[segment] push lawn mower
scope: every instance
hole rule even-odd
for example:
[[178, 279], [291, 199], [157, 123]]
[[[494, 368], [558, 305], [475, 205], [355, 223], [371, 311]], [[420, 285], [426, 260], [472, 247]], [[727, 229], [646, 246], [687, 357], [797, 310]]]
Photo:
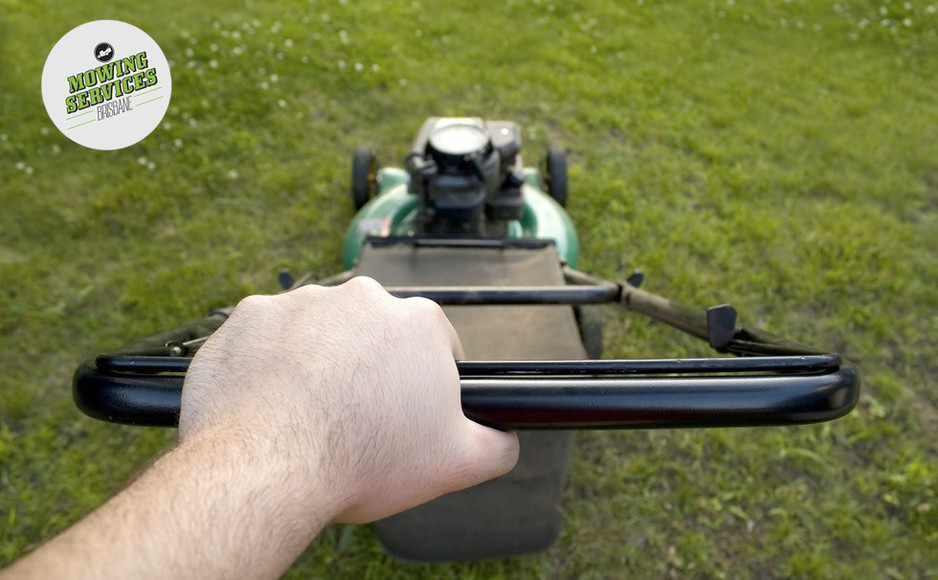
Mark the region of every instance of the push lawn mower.
[[[829, 421], [850, 412], [859, 397], [859, 377], [855, 369], [837, 354], [825, 353], [760, 330], [738, 326], [736, 310], [728, 304], [701, 310], [681, 306], [638, 288], [642, 281], [639, 273], [617, 284], [576, 271], [578, 248], [576, 231], [564, 208], [567, 198], [566, 158], [562, 149], [549, 149], [541, 169], [522, 167], [520, 129], [515, 123], [468, 118], [431, 118], [423, 124], [401, 169], [379, 168], [372, 152], [360, 148], [353, 156], [352, 195], [358, 212], [346, 232], [343, 261], [346, 271], [316, 283], [334, 286], [356, 275], [371, 275], [396, 296], [424, 296], [441, 304], [460, 335], [468, 360], [458, 362], [465, 415], [479, 422], [504, 429], [521, 429], [521, 458], [515, 470], [501, 478], [436, 500], [375, 524], [386, 550], [402, 558], [427, 561], [496, 558], [540, 550], [554, 543], [560, 529], [559, 506], [574, 430], [785, 425]], [[74, 376], [74, 398], [79, 408], [92, 417], [118, 423], [171, 426], [177, 422], [184, 375], [194, 352], [225, 319], [229, 310], [219, 310], [202, 320], [120, 350], [103, 354], [81, 365]], [[692, 359], [600, 360], [601, 336], [582, 311], [583, 305], [614, 302], [707, 341], [716, 351], [738, 356]], [[313, 282], [280, 274], [285, 291]]]

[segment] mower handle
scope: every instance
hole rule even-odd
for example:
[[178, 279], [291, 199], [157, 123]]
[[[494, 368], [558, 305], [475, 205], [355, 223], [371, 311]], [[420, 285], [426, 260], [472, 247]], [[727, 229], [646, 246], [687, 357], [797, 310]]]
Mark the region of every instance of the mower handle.
[[[564, 267], [568, 286], [520, 287], [391, 287], [386, 290], [399, 297], [424, 296], [443, 304], [579, 304], [614, 302], [708, 341], [714, 349], [742, 356], [737, 358], [639, 360], [458, 362], [464, 414], [475, 421], [503, 429], [561, 429], [715, 427], [786, 425], [833, 420], [853, 409], [859, 397], [859, 373], [837, 354], [828, 354], [758, 329], [737, 328], [735, 308], [725, 304], [704, 311], [683, 306], [637, 288], [628, 282], [616, 284]], [[210, 317], [81, 364], [73, 378], [73, 397], [78, 407], [90, 416], [110, 422], [154, 426], [175, 426], [178, 421], [182, 387], [192, 352], [227, 318], [230, 309], [215, 311]], [[352, 274], [343, 273], [320, 283], [340, 283]]]
[[[804, 424], [837, 419], [851, 410], [857, 402], [859, 381], [857, 371], [833, 354], [819, 357], [764, 357], [760, 359], [716, 359], [611, 361], [524, 361], [458, 362], [464, 414], [474, 421], [501, 429], [612, 429], [762, 426]], [[112, 422], [146, 426], [175, 426], [178, 421], [184, 376], [178, 373], [182, 365], [177, 365], [176, 374], [151, 374], [159, 368], [114, 356], [84, 363], [75, 373], [73, 393], [78, 408], [92, 417]]]

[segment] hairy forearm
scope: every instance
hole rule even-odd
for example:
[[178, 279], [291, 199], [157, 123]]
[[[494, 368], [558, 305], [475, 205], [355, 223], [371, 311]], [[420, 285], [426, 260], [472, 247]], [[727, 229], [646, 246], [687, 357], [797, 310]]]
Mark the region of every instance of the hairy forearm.
[[[92, 514], [6, 571], [10, 578], [85, 578], [96, 577], [131, 578], [207, 577], [220, 578], [275, 578], [283, 573], [333, 515], [328, 510], [339, 503], [335, 497], [322, 496], [310, 499], [310, 488], [330, 493], [317, 473], [298, 473], [295, 468], [302, 463], [283, 458], [277, 442], [244, 442], [244, 433], [224, 439], [202, 437], [185, 441], [157, 461], [132, 484]], [[265, 457], [258, 457], [259, 449], [266, 449]]]
[[388, 295], [374, 280], [355, 278], [339, 288], [305, 287], [278, 296], [246, 298], [195, 355], [184, 382], [179, 429], [181, 443], [107, 504], [8, 570], [15, 578], [260, 578], [280, 576], [328, 521], [363, 523], [381, 519], [437, 497], [506, 473], [518, 459], [518, 437], [470, 422], [461, 411], [459, 375], [454, 360], [463, 357], [458, 338], [439, 306], [420, 298], [401, 300]]

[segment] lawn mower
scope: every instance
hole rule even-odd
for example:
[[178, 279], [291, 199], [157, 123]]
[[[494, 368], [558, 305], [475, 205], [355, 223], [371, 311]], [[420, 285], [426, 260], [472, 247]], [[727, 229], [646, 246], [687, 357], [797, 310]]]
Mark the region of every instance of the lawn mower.
[[[357, 212], [344, 237], [344, 272], [315, 282], [310, 275], [297, 279], [284, 272], [279, 277], [285, 292], [308, 283], [336, 285], [356, 275], [372, 276], [396, 297], [422, 296], [440, 303], [459, 334], [468, 360], [458, 361], [464, 412], [469, 418], [497, 428], [519, 430], [522, 457], [511, 474], [444, 497], [376, 523], [379, 540], [392, 555], [409, 560], [438, 561], [501, 558], [545, 549], [557, 539], [562, 521], [558, 511], [575, 429], [746, 427], [813, 423], [842, 417], [857, 404], [860, 380], [856, 369], [838, 355], [818, 350], [757, 329], [738, 326], [736, 309], [727, 304], [701, 309], [686, 307], [640, 289], [642, 274], [636, 270], [625, 282], [606, 281], [577, 270], [578, 237], [565, 208], [568, 194], [566, 155], [562, 149], [549, 148], [539, 168], [524, 167], [521, 158], [521, 131], [514, 122], [432, 117], [423, 122], [402, 168], [380, 168], [372, 151], [360, 148], [353, 155], [351, 193]], [[85, 362], [75, 372], [73, 390], [76, 406], [94, 418], [133, 425], [172, 426], [177, 423], [184, 375], [194, 353], [231, 312], [223, 308], [198, 321]], [[707, 341], [716, 352], [737, 356], [685, 359], [601, 360], [601, 331], [584, 311], [587, 304], [614, 303]]]

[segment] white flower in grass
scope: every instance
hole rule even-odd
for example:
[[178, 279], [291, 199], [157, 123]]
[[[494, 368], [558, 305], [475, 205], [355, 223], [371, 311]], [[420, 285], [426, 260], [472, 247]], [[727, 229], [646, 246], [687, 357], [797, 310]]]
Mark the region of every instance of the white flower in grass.
[[364, 69], [364, 65], [361, 63], [355, 63], [354, 68], [356, 71], [357, 72], [362, 72]]
[[142, 156], [140, 157], [139, 157], [137, 161], [139, 165], [144, 166], [146, 165], [148, 161], [146, 157]]

